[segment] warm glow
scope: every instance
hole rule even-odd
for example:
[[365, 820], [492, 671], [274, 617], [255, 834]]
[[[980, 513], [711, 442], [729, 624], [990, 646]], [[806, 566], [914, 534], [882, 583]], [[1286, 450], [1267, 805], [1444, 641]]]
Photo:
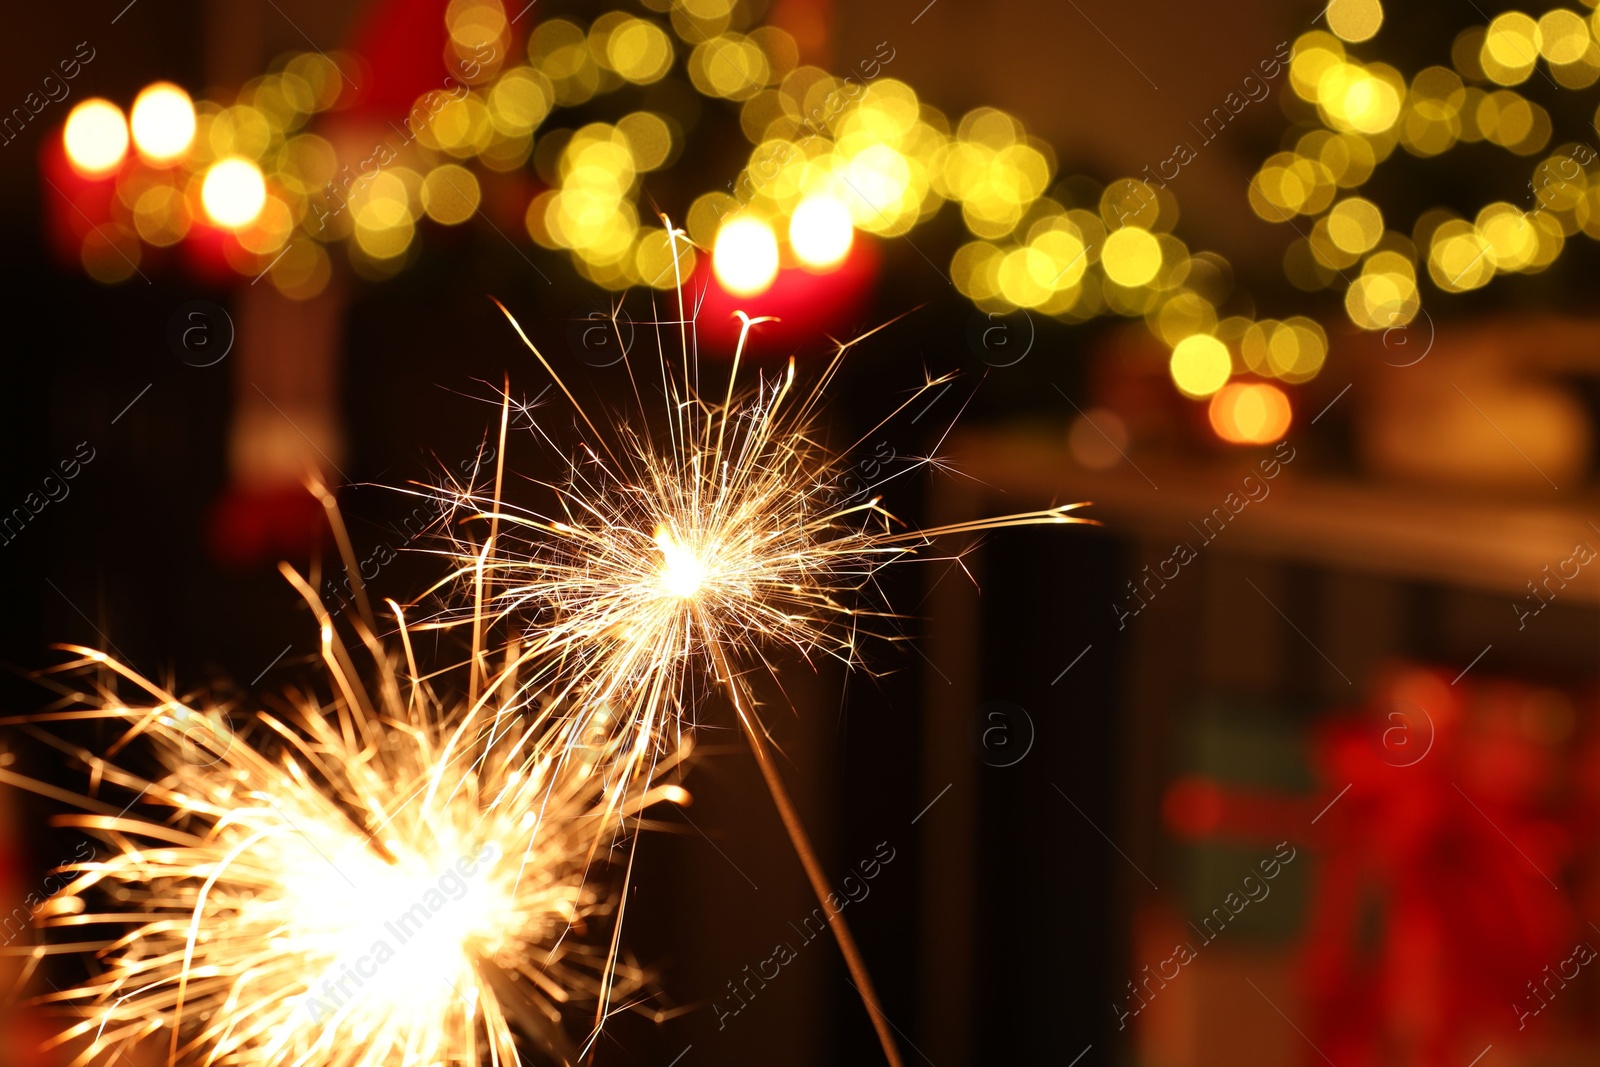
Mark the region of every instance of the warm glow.
[[129, 137], [126, 121], [119, 108], [107, 100], [96, 98], [79, 103], [69, 114], [64, 131], [64, 145], [69, 162], [79, 174], [91, 177], [102, 176], [117, 168], [122, 162], [127, 152]]
[[1091, 470], [1108, 470], [1125, 459], [1129, 439], [1126, 424], [1118, 414], [1106, 408], [1093, 408], [1078, 415], [1070, 427], [1068, 438], [1069, 448], [1075, 460], [1082, 466]]
[[140, 93], [133, 106], [130, 121], [134, 144], [143, 158], [154, 163], [168, 163], [176, 160], [188, 150], [196, 131], [196, 114], [191, 98], [183, 89], [170, 83], [160, 82], [149, 86]]
[[1380, 0], [1332, 0], [1326, 9], [1328, 24], [1335, 34], [1344, 40], [1355, 43], [1366, 41], [1377, 33], [1383, 22], [1384, 14]]
[[654, 538], [662, 553], [663, 558], [659, 571], [659, 582], [663, 594], [670, 597], [687, 598], [694, 596], [700, 589], [706, 577], [706, 569], [693, 550], [677, 541], [666, 527], [662, 526], [656, 530]]
[[754, 296], [766, 290], [776, 277], [778, 269], [778, 248], [776, 238], [770, 226], [762, 220], [747, 216], [731, 220], [718, 231], [713, 250], [713, 269], [717, 279], [725, 289], [738, 296]]
[[1106, 239], [1101, 252], [1102, 267], [1107, 277], [1118, 284], [1129, 287], [1141, 286], [1154, 279], [1162, 264], [1162, 254], [1159, 242], [1148, 230], [1134, 226], [1129, 226], [1111, 233]]
[[853, 239], [853, 226], [849, 211], [842, 203], [830, 196], [813, 196], [803, 201], [795, 211], [789, 225], [789, 240], [797, 257], [808, 266], [820, 269], [830, 268], [843, 261], [850, 251]]
[[1226, 383], [1232, 371], [1232, 361], [1228, 348], [1218, 339], [1209, 335], [1197, 334], [1184, 339], [1175, 346], [1170, 359], [1170, 371], [1175, 384], [1187, 395], [1198, 398], [1211, 395]]
[[207, 173], [202, 188], [202, 202], [208, 216], [218, 225], [228, 229], [237, 229], [248, 225], [260, 216], [266, 202], [266, 188], [262, 173], [255, 163], [238, 156], [217, 162]]
[[1209, 408], [1209, 416], [1212, 427], [1223, 440], [1238, 444], [1261, 444], [1280, 440], [1289, 428], [1292, 412], [1288, 399], [1282, 390], [1272, 384], [1256, 382], [1228, 384], [1214, 395]]

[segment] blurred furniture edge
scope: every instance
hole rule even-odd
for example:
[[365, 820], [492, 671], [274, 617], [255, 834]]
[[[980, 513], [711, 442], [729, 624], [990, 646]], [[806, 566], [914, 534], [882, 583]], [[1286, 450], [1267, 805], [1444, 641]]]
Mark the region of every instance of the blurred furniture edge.
[[[1256, 461], [1272, 454], [1270, 449], [1241, 449], [1235, 459], [1206, 463], [1148, 459], [1099, 472], [1085, 470], [1073, 461], [1062, 434], [1057, 442], [1036, 433], [970, 434], [953, 440], [946, 457], [966, 477], [936, 486], [934, 508], [940, 520], [973, 517], [979, 505], [1001, 504], [1009, 511], [1083, 500], [1094, 503], [1079, 514], [1099, 520], [1111, 533], [1167, 550], [1186, 540], [1198, 550], [1207, 539], [1195, 528], [1217, 508], [1230, 520], [1216, 544], [1224, 551], [1359, 571], [1397, 579], [1437, 582], [1522, 598], [1544, 569], [1569, 558], [1578, 540], [1600, 539], [1600, 493], [1584, 492], [1579, 506], [1549, 503], [1556, 490], [1515, 495], [1322, 477], [1310, 470], [1304, 450], [1273, 479], [1263, 480]], [[1230, 493], [1246, 496], [1241, 484], [1247, 475], [1268, 486], [1269, 495], [1246, 507], [1236, 528], [1223, 502]], [[1562, 596], [1600, 604], [1600, 586], [1578, 582]]]

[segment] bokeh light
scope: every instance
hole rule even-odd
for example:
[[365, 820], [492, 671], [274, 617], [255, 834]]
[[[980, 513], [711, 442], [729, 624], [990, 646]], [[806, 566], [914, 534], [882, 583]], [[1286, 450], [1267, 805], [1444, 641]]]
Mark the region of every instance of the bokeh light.
[[802, 263], [817, 270], [837, 266], [848, 254], [853, 243], [853, 227], [849, 210], [833, 196], [819, 195], [804, 200], [795, 211], [789, 226], [789, 243]]
[[[1327, 362], [1327, 334], [1308, 317], [1257, 318], [1251, 301], [1237, 302], [1229, 263], [1177, 239], [1178, 198], [1148, 173], [1103, 183], [1057, 172], [1056, 152], [1013, 115], [989, 106], [946, 116], [903, 81], [860, 70], [850, 79], [802, 62], [797, 39], [739, 0], [649, 0], [642, 11], [546, 18], [530, 30], [524, 59], [510, 45], [514, 29], [500, 0], [449, 0], [447, 63], [492, 38], [504, 54], [468, 76], [472, 94], [423, 93], [406, 124], [415, 142], [357, 183], [343, 178], [333, 145], [305, 129], [312, 115], [339, 105], [346, 83], [333, 59], [312, 53], [288, 57], [228, 97], [191, 102], [182, 89], [162, 82], [143, 91], [126, 120], [105, 100], [74, 108], [67, 135], [69, 157], [80, 173], [101, 175], [120, 168], [131, 146], [153, 167], [122, 168], [115, 187], [116, 234], [83, 251], [97, 278], [124, 275], [141, 246], [168, 247], [185, 239], [200, 214], [238, 234], [227, 261], [249, 275], [306, 231], [318, 252], [294, 252], [269, 277], [290, 296], [318, 292], [332, 268], [327, 252], [342, 243], [359, 275], [388, 278], [412, 260], [421, 219], [458, 226], [483, 209], [485, 173], [534, 169], [543, 188], [526, 202], [525, 231], [538, 245], [566, 252], [583, 278], [608, 289], [670, 285], [708, 247], [718, 283], [742, 297], [766, 291], [784, 262], [823, 272], [848, 258], [856, 232], [901, 237], [952, 203], [965, 234], [948, 262], [951, 281], [983, 312], [1037, 311], [1071, 324], [1110, 314], [1140, 320], [1172, 351], [1172, 378], [1189, 397], [1214, 397], [1236, 371], [1275, 386], [1311, 380]], [[1295, 125], [1248, 183], [1249, 205], [1261, 218], [1295, 227], [1282, 261], [1289, 282], [1303, 291], [1333, 290], [1356, 329], [1385, 330], [1421, 315], [1421, 283], [1466, 293], [1502, 274], [1543, 271], [1579, 231], [1600, 240], [1600, 169], [1586, 145], [1552, 147], [1553, 116], [1520, 88], [1543, 62], [1554, 86], [1579, 89], [1600, 82], [1600, 49], [1588, 10], [1506, 11], [1458, 34], [1444, 63], [1407, 74], [1358, 53], [1386, 24], [1382, 0], [1331, 0], [1322, 26], [1294, 40], [1284, 102]], [[1469, 143], [1493, 146], [1534, 160], [1532, 207], [1512, 196], [1462, 216], [1432, 208], [1417, 219], [1362, 189], [1397, 148], [1427, 160]], [[677, 161], [693, 121], [673, 96], [688, 89], [734, 102], [749, 156], [728, 187], [693, 197], [682, 220], [691, 242], [676, 248], [645, 201], [645, 177]], [[550, 117], [617, 91], [626, 94], [607, 120], [548, 129]]]
[[638, 84], [648, 84], [659, 80], [671, 66], [674, 54], [670, 37], [656, 25], [641, 19], [629, 17], [605, 36], [604, 59], [608, 66], [629, 81]]
[[131, 110], [130, 121], [133, 142], [142, 158], [154, 164], [166, 164], [175, 161], [186, 153], [194, 139], [196, 130], [196, 113], [189, 94], [173, 83], [159, 82], [146, 87], [137, 97]]
[[1278, 386], [1262, 382], [1239, 382], [1224, 386], [1213, 396], [1208, 409], [1209, 422], [1220, 438], [1234, 444], [1263, 444], [1281, 440], [1292, 422], [1292, 410], [1287, 396]]
[[1382, 25], [1384, 14], [1380, 0], [1331, 0], [1325, 11], [1329, 28], [1344, 41], [1357, 43], [1368, 40], [1376, 34]]
[[713, 270], [718, 280], [725, 289], [738, 296], [753, 296], [765, 291], [776, 278], [779, 263], [777, 241], [773, 230], [765, 221], [749, 216], [742, 216], [726, 222], [718, 232], [713, 251]]
[[430, 219], [445, 225], [455, 225], [466, 221], [476, 213], [481, 196], [478, 180], [472, 172], [456, 164], [446, 164], [430, 170], [421, 184], [420, 199], [422, 207]]
[[1107, 276], [1120, 285], [1132, 287], [1145, 285], [1155, 277], [1163, 262], [1160, 244], [1149, 231], [1135, 226], [1131, 226], [1113, 232], [1105, 240], [1101, 253], [1102, 266]]
[[1232, 371], [1232, 358], [1226, 345], [1214, 336], [1199, 334], [1182, 339], [1172, 350], [1169, 368], [1173, 381], [1184, 394], [1194, 398], [1210, 396], [1227, 383]]
[[266, 202], [266, 187], [262, 171], [253, 161], [238, 157], [231, 157], [215, 163], [207, 172], [203, 181], [201, 196], [203, 205], [208, 217], [216, 224], [226, 229], [239, 229], [255, 221], [261, 214]]
[[1501, 14], [1492, 20], [1485, 35], [1479, 57], [1481, 68], [1490, 79], [1499, 84], [1507, 86], [1519, 84], [1530, 76], [1539, 57], [1538, 36], [1538, 24], [1529, 16], [1521, 12], [1513, 11]]
[[120, 109], [109, 101], [99, 98], [93, 98], [76, 105], [68, 115], [64, 132], [64, 147], [70, 164], [78, 173], [88, 177], [104, 176], [120, 166], [128, 151], [129, 135], [126, 121]]

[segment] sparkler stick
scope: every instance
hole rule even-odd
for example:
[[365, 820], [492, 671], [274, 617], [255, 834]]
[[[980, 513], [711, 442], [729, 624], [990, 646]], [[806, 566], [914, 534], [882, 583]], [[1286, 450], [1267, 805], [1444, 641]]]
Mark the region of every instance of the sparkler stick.
[[903, 1067], [897, 1046], [889, 1030], [871, 977], [842, 913], [829, 901], [832, 894], [826, 874], [769, 752], [762, 729], [748, 709], [748, 694], [744, 692], [720, 648], [714, 648], [712, 655], [718, 674], [771, 795], [787, 833], [817, 898], [827, 917], [830, 927], [868, 1013], [890, 1067]]

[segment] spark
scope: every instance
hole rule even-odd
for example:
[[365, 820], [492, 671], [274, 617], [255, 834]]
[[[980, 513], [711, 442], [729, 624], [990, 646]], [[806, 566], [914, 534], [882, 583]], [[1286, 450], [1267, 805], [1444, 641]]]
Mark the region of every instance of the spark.
[[[0, 766], [0, 781], [75, 802], [80, 811], [58, 820], [101, 839], [98, 854], [62, 869], [76, 877], [34, 918], [51, 937], [28, 952], [25, 982], [49, 954], [80, 953], [95, 959], [87, 982], [40, 999], [77, 1012], [50, 1044], [80, 1047], [73, 1067], [154, 1039], [165, 1045], [168, 1063], [366, 1067], [402, 1064], [516, 1064], [532, 1044], [558, 1063], [579, 1059], [562, 1026], [571, 1007], [633, 994], [647, 976], [620, 956], [622, 899], [606, 869], [628, 870], [644, 809], [658, 802], [685, 803], [684, 790], [657, 778], [621, 796], [601, 713], [574, 715], [519, 686], [512, 655], [470, 705], [446, 686], [453, 669], [423, 676], [415, 664], [409, 623], [392, 601], [402, 654], [379, 641], [367, 621], [353, 623], [373, 665], [363, 673], [305, 580], [283, 568], [319, 616], [326, 694], [280, 693], [281, 711], [257, 713], [252, 730], [233, 731], [223, 705], [178, 696], [101, 652], [77, 647], [65, 670], [94, 674], [93, 690], [23, 725], [89, 769], [96, 794], [110, 787], [137, 795], [138, 812], [92, 796], [77, 797]], [[39, 722], [91, 719], [126, 724], [112, 756], [138, 739], [159, 757], [164, 772], [149, 779], [38, 729]], [[654, 765], [663, 774], [688, 754], [685, 747]], [[70, 943], [53, 936], [60, 929], [83, 933]]]
[[[918, 555], [939, 539], [1025, 525], [1081, 523], [1074, 504], [926, 529], [907, 528], [875, 495], [856, 503], [834, 503], [859, 445], [829, 449], [819, 433], [825, 399], [848, 353], [878, 330], [841, 344], [808, 385], [798, 384], [795, 361], [741, 389], [739, 375], [753, 328], [763, 322], [740, 313], [741, 327], [724, 388], [702, 391], [703, 370], [680, 276], [677, 319], [658, 319], [658, 355], [648, 371], [623, 360], [637, 410], [591, 415], [502, 303], [496, 305], [568, 402], [576, 440], [565, 439], [555, 418], [527, 423], [536, 439], [560, 457], [557, 477], [530, 480], [530, 497], [508, 500], [499, 474], [491, 492], [457, 482], [417, 490], [437, 496], [450, 520], [454, 569], [436, 588], [446, 605], [433, 624], [472, 627], [477, 650], [499, 642], [517, 647], [527, 673], [523, 684], [587, 697], [583, 707], [606, 710], [605, 731], [621, 756], [620, 780], [649, 775], [658, 753], [671, 751], [695, 725], [698, 706], [714, 687], [727, 695], [862, 993], [891, 1064], [899, 1062], [848, 929], [828, 900], [828, 884], [776, 770], [748, 676], [759, 670], [778, 678], [778, 651], [787, 647], [809, 660], [829, 656], [858, 667], [862, 634], [892, 628], [896, 615], [877, 607], [876, 577], [883, 566]], [[865, 441], [953, 375], [931, 376], [861, 440]], [[469, 608], [449, 608], [451, 588], [466, 589]], [[509, 382], [502, 403], [502, 445], [510, 403]], [[673, 333], [681, 356], [668, 356]], [[674, 243], [682, 235], [663, 219]]]

